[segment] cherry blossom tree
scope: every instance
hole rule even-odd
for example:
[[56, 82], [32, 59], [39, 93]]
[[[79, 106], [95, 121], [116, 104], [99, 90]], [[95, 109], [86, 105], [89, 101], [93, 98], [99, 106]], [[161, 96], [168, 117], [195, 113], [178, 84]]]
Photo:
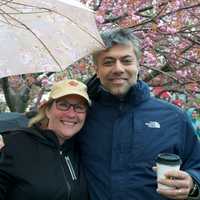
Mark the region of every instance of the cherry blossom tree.
[[200, 73], [200, 0], [82, 0], [82, 2], [86, 4], [96, 11], [96, 17], [99, 29], [104, 30], [116, 26], [130, 28], [141, 40], [141, 44], [143, 55], [140, 62], [142, 79], [148, 82], [153, 86], [163, 86], [172, 91], [191, 93], [191, 88], [187, 85], [193, 85], [197, 93], [199, 91]]

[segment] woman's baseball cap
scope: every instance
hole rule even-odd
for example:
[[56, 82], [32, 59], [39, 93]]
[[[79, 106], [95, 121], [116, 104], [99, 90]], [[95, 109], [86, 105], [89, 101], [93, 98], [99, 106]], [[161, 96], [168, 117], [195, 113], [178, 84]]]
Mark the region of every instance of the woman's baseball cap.
[[68, 79], [70, 80], [65, 80], [55, 83], [52, 88], [50, 93], [49, 94], [49, 100], [53, 99], [57, 99], [63, 97], [67, 95], [71, 95], [74, 94], [78, 95], [82, 97], [86, 100], [89, 105], [91, 105], [91, 101], [87, 93], [87, 86], [83, 83], [74, 79]]
[[40, 104], [39, 108], [44, 106], [44, 105], [48, 104], [49, 101], [57, 99], [68, 95], [72, 95], [73, 94], [78, 95], [82, 97], [87, 101], [88, 105], [91, 105], [91, 101], [87, 93], [87, 86], [83, 83], [74, 79], [69, 79], [67, 80], [63, 80], [58, 82], [53, 85], [50, 92], [49, 93], [48, 97]]

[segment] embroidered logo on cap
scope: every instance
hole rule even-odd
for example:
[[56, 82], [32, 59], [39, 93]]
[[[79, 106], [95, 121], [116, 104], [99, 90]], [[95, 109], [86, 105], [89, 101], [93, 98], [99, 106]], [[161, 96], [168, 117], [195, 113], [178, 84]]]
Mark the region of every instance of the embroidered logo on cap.
[[78, 83], [74, 81], [71, 81], [67, 83], [70, 85], [76, 87], [79, 85]]

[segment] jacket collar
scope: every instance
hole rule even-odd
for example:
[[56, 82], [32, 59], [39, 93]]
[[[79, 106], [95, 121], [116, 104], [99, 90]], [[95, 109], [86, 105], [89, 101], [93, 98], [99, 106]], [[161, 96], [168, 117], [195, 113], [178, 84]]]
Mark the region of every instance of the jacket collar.
[[34, 126], [33, 128], [28, 128], [27, 131], [30, 134], [37, 140], [40, 142], [55, 148], [59, 148], [61, 150], [65, 152], [69, 151], [74, 148], [75, 142], [73, 137], [69, 139], [65, 140], [65, 142], [61, 145], [60, 145], [56, 135], [52, 130], [46, 129], [42, 129], [38, 126]]
[[97, 101], [101, 101], [102, 104], [107, 105], [111, 105], [121, 103], [119, 102], [124, 103], [122, 102], [127, 103], [133, 105], [137, 105], [149, 99], [150, 95], [150, 91], [148, 86], [144, 81], [138, 80], [136, 85], [132, 86], [128, 92], [123, 98], [119, 98], [119, 97], [113, 95], [105, 90], [106, 89], [101, 88], [99, 98]]

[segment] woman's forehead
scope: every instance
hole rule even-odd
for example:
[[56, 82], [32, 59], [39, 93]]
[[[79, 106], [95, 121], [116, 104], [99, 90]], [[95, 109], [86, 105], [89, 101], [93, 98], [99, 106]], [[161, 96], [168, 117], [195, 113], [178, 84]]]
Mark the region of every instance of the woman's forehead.
[[72, 94], [68, 95], [61, 97], [55, 100], [58, 101], [66, 101], [81, 102], [85, 102], [85, 100], [82, 96], [75, 94]]

